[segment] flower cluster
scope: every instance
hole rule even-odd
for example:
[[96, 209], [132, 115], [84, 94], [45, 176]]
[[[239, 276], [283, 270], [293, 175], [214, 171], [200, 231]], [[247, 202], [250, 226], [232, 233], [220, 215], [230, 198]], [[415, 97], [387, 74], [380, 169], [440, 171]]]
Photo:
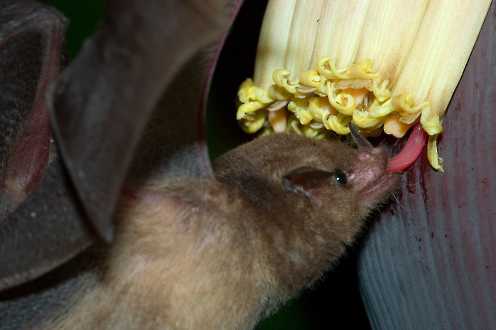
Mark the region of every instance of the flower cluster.
[[321, 139], [333, 134], [346, 135], [350, 133], [349, 125], [352, 121], [366, 136], [375, 136], [384, 132], [399, 138], [403, 137], [410, 127], [419, 121], [424, 131], [430, 136], [428, 148], [428, 157], [431, 164], [435, 169], [441, 169], [441, 161], [437, 155], [436, 138], [443, 131], [439, 115], [432, 110], [428, 101], [417, 103], [410, 95], [404, 94], [394, 95], [389, 86], [389, 81], [381, 79], [379, 73], [375, 71], [371, 60], [361, 61], [343, 69], [338, 69], [331, 58], [322, 58], [315, 69], [303, 72], [297, 79], [293, 79], [292, 73], [284, 69], [276, 69], [272, 74], [273, 83], [267, 90], [255, 85], [251, 79], [244, 81], [239, 88], [238, 95], [240, 104], [237, 111], [237, 119], [246, 133], [262, 132], [262, 134], [288, 132], [294, 132], [308, 137]]

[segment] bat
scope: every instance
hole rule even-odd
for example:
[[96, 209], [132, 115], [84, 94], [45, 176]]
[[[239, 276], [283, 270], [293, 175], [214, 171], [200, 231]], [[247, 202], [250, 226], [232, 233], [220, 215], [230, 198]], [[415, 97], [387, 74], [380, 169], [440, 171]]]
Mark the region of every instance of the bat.
[[[26, 76], [27, 81], [35, 80], [36, 92], [47, 96], [48, 110], [33, 100], [31, 108], [9, 127], [13, 133], [2, 142], [5, 183], [1, 194], [9, 197], [0, 228], [0, 278], [2, 323], [0, 329], [31, 327], [66, 329], [240, 328], [249, 330], [263, 317], [313, 282], [339, 258], [363, 227], [365, 217], [394, 190], [398, 182], [397, 175], [386, 174], [387, 155], [383, 149], [371, 147], [355, 130], [356, 150], [339, 142], [315, 141], [292, 135], [275, 135], [257, 139], [220, 157], [212, 169], [208, 161], [202, 130], [181, 136], [171, 134], [164, 153], [174, 160], [153, 159], [156, 149], [148, 122], [158, 107], [167, 114], [167, 126], [176, 129], [202, 123], [202, 113], [194, 105], [201, 97], [201, 79], [184, 78], [185, 73], [198, 71], [202, 63], [202, 50], [225, 33], [229, 20], [224, 12], [234, 5], [224, 1], [108, 1], [106, 19], [102, 28], [85, 46], [79, 55], [63, 72], [55, 84], [50, 84], [57, 72], [58, 54], [64, 21], [60, 15], [34, 2], [2, 1], [3, 38], [23, 40], [19, 22], [29, 20], [33, 32], [41, 39], [41, 74]], [[137, 166], [141, 176], [132, 176], [129, 185], [122, 188], [134, 157], [135, 161], [151, 158], [160, 166]], [[19, 151], [32, 156], [33, 167], [16, 170]], [[41, 147], [39, 136], [31, 137], [31, 126], [44, 127]], [[182, 105], [183, 117], [173, 117], [176, 105]], [[50, 147], [50, 131], [50, 127], [58, 144]], [[177, 86], [191, 87], [179, 95]]]
[[364, 219], [398, 184], [398, 176], [385, 173], [387, 156], [381, 149], [355, 150], [339, 142], [313, 141], [299, 136], [280, 134], [257, 139], [222, 156], [214, 162], [215, 178], [170, 179], [152, 183], [123, 198], [116, 227], [116, 235], [112, 248], [95, 251], [92, 259], [97, 260], [94, 272], [100, 275], [88, 277], [80, 284], [81, 288], [61, 311], [46, 325], [46, 329], [159, 329], [164, 328], [187, 329], [251, 329], [265, 315], [315, 281], [342, 255], [363, 227]]

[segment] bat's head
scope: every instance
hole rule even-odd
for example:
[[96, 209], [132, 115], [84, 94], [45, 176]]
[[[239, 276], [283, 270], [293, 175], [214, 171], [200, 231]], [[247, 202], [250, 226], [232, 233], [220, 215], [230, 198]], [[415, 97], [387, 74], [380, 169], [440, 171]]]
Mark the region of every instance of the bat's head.
[[[399, 176], [386, 172], [388, 155], [384, 149], [362, 144], [357, 148], [336, 140], [315, 140], [292, 134], [274, 134], [259, 138], [228, 153], [216, 161], [215, 166], [217, 176], [222, 179], [239, 183], [247, 193], [263, 205], [264, 199], [271, 199], [272, 209], [277, 204], [301, 218], [317, 217], [316, 218], [332, 219], [337, 222], [346, 222], [350, 219], [362, 219], [373, 209], [387, 198], [397, 188]], [[282, 200], [281, 204], [274, 199]]]

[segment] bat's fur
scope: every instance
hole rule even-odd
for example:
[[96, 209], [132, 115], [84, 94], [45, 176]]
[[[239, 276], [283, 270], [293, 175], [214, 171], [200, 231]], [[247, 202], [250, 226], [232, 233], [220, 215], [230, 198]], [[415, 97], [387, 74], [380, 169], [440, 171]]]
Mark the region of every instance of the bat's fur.
[[[47, 329], [250, 329], [270, 311], [312, 283], [340, 257], [359, 231], [369, 210], [384, 199], [395, 187], [398, 178], [384, 174], [386, 157], [380, 150], [358, 151], [339, 142], [315, 141], [293, 135], [274, 135], [257, 139], [226, 154], [215, 162], [216, 179], [177, 179], [142, 188], [134, 193], [127, 192], [121, 202], [115, 243], [111, 249], [96, 255], [98, 280], [83, 287], [59, 314], [43, 326]], [[341, 169], [348, 174], [348, 183], [342, 187], [332, 178], [306, 185], [303, 193], [285, 190], [282, 178], [297, 168], [331, 171]], [[367, 166], [367, 173], [361, 173], [363, 166]]]

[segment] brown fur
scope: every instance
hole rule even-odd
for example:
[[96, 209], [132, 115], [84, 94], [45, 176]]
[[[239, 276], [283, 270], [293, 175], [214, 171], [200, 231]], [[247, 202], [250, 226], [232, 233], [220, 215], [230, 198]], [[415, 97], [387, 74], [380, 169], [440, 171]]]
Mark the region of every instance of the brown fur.
[[[109, 251], [101, 254], [98, 270], [101, 274], [99, 283], [82, 290], [65, 311], [44, 326], [48, 329], [250, 329], [265, 315], [320, 277], [345, 251], [345, 246], [352, 243], [371, 207], [384, 200], [398, 182], [395, 176], [384, 176], [386, 156], [378, 150], [358, 151], [338, 142], [314, 141], [294, 135], [274, 135], [257, 139], [221, 157], [215, 164], [217, 179], [180, 179], [159, 183], [142, 189], [132, 198], [124, 198], [121, 207], [115, 244]], [[308, 196], [295, 192], [288, 192], [281, 183], [284, 175], [301, 166], [330, 171], [340, 168], [347, 173], [349, 182], [343, 187], [330, 179]], [[360, 194], [372, 186], [379, 181], [383, 187], [364, 197]], [[358, 156], [365, 155], [366, 160], [357, 165]], [[357, 173], [357, 169], [363, 170], [364, 163], [369, 174]]]

